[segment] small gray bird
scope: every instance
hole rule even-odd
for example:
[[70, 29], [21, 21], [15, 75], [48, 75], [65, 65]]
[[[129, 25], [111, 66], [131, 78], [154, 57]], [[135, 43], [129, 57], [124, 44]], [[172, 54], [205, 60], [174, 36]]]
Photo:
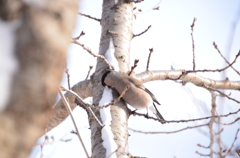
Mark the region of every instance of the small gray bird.
[[111, 70], [113, 71], [108, 71], [102, 75], [102, 84], [104, 87], [107, 86], [116, 89], [119, 94], [123, 94], [122, 93], [127, 86], [129, 86], [129, 88], [126, 92], [124, 96], [122, 98], [129, 104], [136, 109], [142, 109], [146, 108], [147, 110], [147, 115], [148, 113], [148, 109], [150, 109], [157, 117], [161, 122], [161, 123], [165, 123], [164, 119], [157, 109], [154, 103], [155, 101], [159, 106], [160, 104], [152, 93], [146, 88], [144, 86], [141, 81], [138, 80], [132, 77], [122, 73], [115, 71]]

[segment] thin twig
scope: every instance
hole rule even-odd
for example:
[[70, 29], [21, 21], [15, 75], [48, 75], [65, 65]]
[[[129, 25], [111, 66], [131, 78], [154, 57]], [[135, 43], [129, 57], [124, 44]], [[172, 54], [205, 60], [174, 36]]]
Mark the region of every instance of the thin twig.
[[197, 144], [197, 146], [207, 149], [210, 147], [208, 145], [207, 147], [200, 144]]
[[[68, 142], [72, 140], [73, 139], [65, 139], [63, 138], [67, 136], [66, 135], [64, 136], [60, 139], [58, 140], [54, 140], [54, 138], [52, 135], [51, 139], [52, 137], [52, 141], [47, 141], [49, 142], [44, 141], [43, 143], [36, 143], [35, 146], [40, 145], [51, 145], [57, 142]], [[70, 133], [69, 132], [69, 134], [70, 134]]]
[[204, 69], [202, 70], [194, 70], [196, 71], [190, 70], [186, 71], [186, 74], [189, 73], [195, 72], [193, 73], [200, 72], [219, 72], [224, 71], [228, 68], [232, 66], [236, 61], [237, 59], [240, 55], [240, 49], [239, 51], [234, 60], [234, 61], [227, 66], [221, 69], [211, 70]]
[[65, 71], [65, 72], [67, 76], [68, 89], [71, 89], [70, 82], [70, 78], [69, 69], [67, 68], [67, 64], [66, 62]]
[[209, 154], [203, 154], [197, 151], [195, 152], [201, 156], [209, 157], [211, 155]]
[[193, 34], [195, 23], [197, 19], [195, 18], [194, 18], [191, 26], [190, 26], [191, 28], [191, 32], [192, 44], [193, 58], [193, 70], [195, 70], [195, 66], [196, 68], [195, 63], [195, 47]]
[[78, 12], [79, 15], [84, 16], [91, 19], [95, 20], [99, 22], [101, 22], [101, 19], [96, 18], [89, 15], [88, 15], [81, 13]]
[[103, 127], [103, 126], [99, 120], [98, 119], [93, 112], [90, 107], [95, 107], [93, 106], [92, 106], [84, 102], [80, 96], [75, 92], [71, 90], [66, 89], [63, 87], [60, 88], [64, 91], [67, 91], [71, 93], [77, 97], [78, 101], [78, 105], [82, 105], [83, 108], [94, 118], [101, 128]]
[[[220, 55], [225, 61], [229, 66], [230, 64], [227, 60], [223, 55], [219, 49], [215, 42], [213, 42], [213, 45], [216, 50], [217, 50]], [[240, 72], [238, 71], [231, 65], [231, 67], [239, 76], [240, 74]]]
[[227, 123], [223, 123], [217, 122], [217, 124], [226, 125], [231, 125], [235, 123], [239, 120], [240, 120], [240, 116], [239, 118], [236, 118], [233, 122]]
[[157, 3], [154, 7], [144, 11], [140, 10], [142, 9], [137, 10], [140, 12], [134, 13], [134, 16], [136, 16], [136, 15], [145, 13], [150, 12], [155, 10], [159, 10], [160, 4], [165, 0], [159, 0], [161, 1]]
[[40, 158], [43, 158], [44, 154], [43, 153], [43, 149], [45, 145], [45, 144], [48, 140], [49, 139], [47, 135], [45, 135], [43, 144], [40, 144], [41, 149]]
[[82, 31], [79, 36], [78, 36], [74, 38], [71, 39], [73, 40], [79, 40], [81, 36], [85, 35], [85, 33], [86, 32]]
[[128, 76], [130, 76], [133, 72], [135, 68], [136, 68], [139, 61], [139, 59], [135, 59], [134, 64], [131, 68], [130, 73], [129, 71]]
[[216, 89], [210, 88], [212, 87], [207, 87], [205, 86], [206, 89], [218, 92], [220, 95], [220, 96], [228, 98], [228, 99], [236, 102], [236, 103], [240, 103], [240, 101], [237, 100], [233, 98], [229, 97], [229, 95], [227, 95], [224, 93]]
[[83, 45], [85, 44], [82, 44], [75, 40], [72, 40], [72, 43], [74, 43], [80, 46], [85, 50], [92, 55], [92, 56], [97, 57], [103, 60], [106, 64], [108, 68], [108, 69], [112, 69], [110, 64], [104, 56], [95, 54], [88, 48]]
[[149, 67], [151, 55], [153, 52], [154, 51], [152, 47], [151, 49], [150, 47], [149, 52], [150, 50], [147, 63], [146, 71], [150, 70], [149, 69]]
[[[214, 118], [227, 117], [231, 115], [236, 114], [239, 112], [240, 112], [240, 109], [234, 112], [231, 112], [227, 114], [223, 115], [219, 115], [211, 116], [200, 118], [193, 119], [183, 120], [175, 120], [167, 121], [167, 120], [164, 122], [169, 123], [182, 123], [189, 122], [198, 121], [206, 119]], [[138, 112], [133, 112], [132, 111], [133, 115], [142, 116], [148, 119], [153, 119], [151, 120], [159, 121], [159, 119], [155, 118], [150, 116], [146, 117], [146, 114], [136, 113]]]
[[142, 32], [138, 34], [134, 34], [133, 37], [133, 38], [139, 36], [140, 36], [148, 31], [151, 27], [151, 25], [149, 25], [147, 29]]
[[193, 126], [189, 126], [175, 131], [165, 132], [147, 132], [131, 129], [133, 128], [127, 128], [130, 130], [134, 132], [145, 134], [170, 134], [179, 132], [189, 129], [197, 128], [209, 125], [207, 124], [203, 124], [201, 125]]
[[62, 98], [63, 102], [65, 106], [68, 111], [69, 115], [70, 115], [76, 130], [80, 141], [84, 149], [85, 153], [88, 158], [90, 158], [90, 157], [84, 144], [79, 131], [75, 120], [73, 116], [72, 111], [68, 102], [67, 101], [60, 88], [59, 87], [59, 92]]
[[126, 92], [130, 87], [130, 85], [126, 87], [121, 94], [117, 99], [113, 99], [112, 102], [109, 103], [109, 104], [102, 106], [95, 107], [95, 106], [92, 108], [98, 109], [102, 109], [110, 106], [116, 104], [119, 100], [120, 102], [120, 99], [124, 96]]
[[230, 154], [231, 151], [234, 146], [235, 143], [238, 137], [238, 134], [240, 129], [238, 129], [235, 136], [234, 140], [231, 146], [228, 150], [225, 156], [224, 154], [224, 158], [225, 157], [229, 154]]
[[89, 76], [91, 71], [93, 68], [93, 66], [89, 66], [89, 70], [87, 75], [85, 79], [86, 80], [87, 80]]

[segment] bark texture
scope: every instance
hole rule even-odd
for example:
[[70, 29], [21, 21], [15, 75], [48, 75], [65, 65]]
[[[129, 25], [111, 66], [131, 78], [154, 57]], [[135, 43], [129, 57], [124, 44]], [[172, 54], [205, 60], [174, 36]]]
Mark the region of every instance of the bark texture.
[[78, 0], [71, 1], [63, 0], [57, 2], [53, 0], [43, 1], [40, 5], [36, 3], [28, 4], [23, 4], [18, 1], [11, 0], [12, 4], [7, 1], [2, 1], [0, 6], [5, 9], [1, 10], [1, 18], [5, 20], [11, 20], [19, 17], [20, 25], [16, 33], [16, 41], [15, 54], [19, 64], [18, 70], [14, 77], [11, 94], [11, 98], [5, 110], [0, 115], [1, 124], [0, 125], [0, 149], [1, 157], [6, 158], [26, 158], [31, 150], [37, 139], [43, 134], [46, 125], [52, 112], [52, 105], [54, 104], [65, 65], [66, 52], [69, 44], [69, 39], [74, 26], [77, 8], [78, 8]]
[[[47, 126], [47, 130], [49, 131], [51, 130], [62, 122], [67, 118], [69, 114], [65, 106], [62, 101], [62, 99], [60, 99], [56, 104], [54, 110], [53, 115], [50, 120]], [[76, 92], [82, 99], [93, 96], [92, 95], [92, 81], [90, 80], [85, 80], [87, 81], [82, 81], [78, 83], [72, 87], [72, 91]], [[75, 102], [75, 98], [77, 97], [69, 92], [68, 92], [64, 94], [66, 95], [65, 96], [68, 100], [68, 102], [72, 110], [74, 110], [77, 105]]]
[[[104, 55], [109, 46], [109, 41], [112, 36], [115, 49], [115, 56], [118, 61], [119, 69], [120, 71], [125, 73], [129, 71], [129, 64], [130, 44], [132, 37], [132, 28], [133, 8], [132, 3], [127, 3], [123, 0], [117, 0], [119, 1], [111, 0], [104, 0], [103, 3], [102, 15], [101, 22], [102, 30], [100, 43], [99, 54]], [[114, 138], [120, 149], [116, 151], [117, 157], [129, 157], [128, 146], [128, 139], [127, 122], [129, 115], [127, 111], [127, 108], [124, 102], [118, 102], [117, 105], [111, 107], [112, 121], [112, 130], [114, 134]], [[98, 124], [92, 119], [90, 119], [90, 124], [92, 137], [91, 138], [92, 146], [92, 150], [93, 156], [96, 156], [98, 158], [104, 158], [109, 156], [105, 154], [105, 149], [102, 145], [101, 130]], [[106, 64], [100, 59], [98, 60], [95, 73], [92, 77], [93, 83], [93, 102], [96, 106], [101, 98], [103, 89], [101, 83], [101, 78], [105, 68], [106, 68]], [[99, 112], [96, 112], [96, 115], [99, 119]]]

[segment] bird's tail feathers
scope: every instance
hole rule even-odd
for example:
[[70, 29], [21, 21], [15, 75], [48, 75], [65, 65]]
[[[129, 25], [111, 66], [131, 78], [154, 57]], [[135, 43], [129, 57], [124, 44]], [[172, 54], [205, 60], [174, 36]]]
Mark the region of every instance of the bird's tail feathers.
[[153, 106], [149, 107], [149, 108], [156, 116], [160, 121], [162, 123], [166, 123], [166, 121], [165, 120], [156, 107], [154, 103], [153, 102]]

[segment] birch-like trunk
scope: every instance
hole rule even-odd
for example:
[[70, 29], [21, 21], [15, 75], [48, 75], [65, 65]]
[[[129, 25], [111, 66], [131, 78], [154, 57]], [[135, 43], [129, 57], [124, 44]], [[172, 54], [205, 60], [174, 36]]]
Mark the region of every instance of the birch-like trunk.
[[44, 134], [46, 125], [52, 112], [52, 105], [54, 104], [59, 87], [66, 61], [66, 53], [73, 28], [75, 23], [76, 13], [78, 6], [78, 0], [70, 1], [66, 0], [56, 1], [52, 0], [44, 1], [32, 1], [26, 4], [22, 1], [12, 0], [0, 1], [0, 17], [2, 20], [11, 21], [18, 18], [19, 26], [15, 34], [14, 54], [18, 63], [18, 69], [13, 77], [12, 88], [8, 103], [0, 114], [0, 158], [26, 158], [39, 137]]
[[[130, 44], [132, 37], [132, 28], [133, 8], [132, 3], [127, 3], [123, 0], [103, 0], [103, 8], [101, 22], [102, 29], [100, 45], [99, 54], [104, 55], [109, 45], [109, 41], [112, 36], [115, 49], [115, 56], [118, 61], [119, 69], [120, 71], [125, 73], [129, 71], [129, 64]], [[111, 106], [112, 122], [111, 126], [114, 135], [114, 139], [117, 144], [119, 148], [116, 152], [117, 157], [129, 157], [128, 144], [128, 138], [127, 123], [129, 116], [126, 106], [124, 102], [120, 101], [115, 106]], [[91, 119], [90, 123], [92, 138], [91, 136], [92, 146], [92, 151], [93, 157], [102, 158], [109, 156], [105, 154], [105, 149], [102, 145], [101, 133], [101, 129], [95, 121]], [[93, 76], [93, 103], [97, 106], [101, 97], [103, 88], [101, 84], [101, 78], [103, 71], [106, 67], [106, 64], [100, 59], [98, 59], [95, 73]], [[96, 115], [99, 119], [99, 113], [97, 110]]]

